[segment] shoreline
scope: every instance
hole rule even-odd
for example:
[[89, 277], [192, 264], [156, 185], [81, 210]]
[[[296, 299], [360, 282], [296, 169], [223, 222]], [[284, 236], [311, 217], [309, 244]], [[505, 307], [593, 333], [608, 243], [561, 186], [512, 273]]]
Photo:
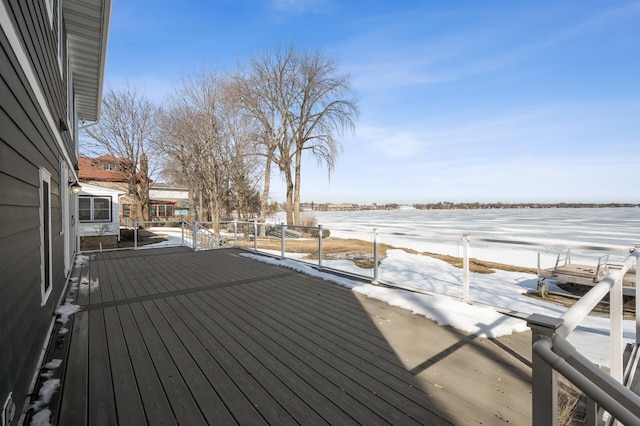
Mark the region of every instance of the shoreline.
[[[348, 253], [361, 253], [366, 256], [353, 256], [347, 260], [352, 260], [355, 265], [363, 269], [373, 269], [373, 251], [371, 242], [355, 238], [325, 237], [323, 241], [323, 260], [336, 260], [332, 255]], [[532, 268], [479, 259], [471, 257], [469, 261], [470, 272], [485, 274], [491, 274], [498, 270], [510, 272], [519, 272], [537, 275], [537, 270]], [[385, 243], [379, 243], [378, 252], [382, 259], [387, 256], [387, 250], [402, 250], [410, 254], [416, 254], [431, 257], [445, 262], [462, 270], [463, 265], [463, 258], [449, 255], [417, 250], [404, 247], [400, 247]], [[299, 254], [306, 254], [305, 259], [318, 260], [318, 246], [317, 239], [287, 239], [285, 243], [286, 251]], [[258, 240], [258, 248], [268, 250], [278, 250], [282, 247], [280, 238], [266, 238]], [[253, 246], [253, 242], [238, 241], [238, 245], [245, 247]]]

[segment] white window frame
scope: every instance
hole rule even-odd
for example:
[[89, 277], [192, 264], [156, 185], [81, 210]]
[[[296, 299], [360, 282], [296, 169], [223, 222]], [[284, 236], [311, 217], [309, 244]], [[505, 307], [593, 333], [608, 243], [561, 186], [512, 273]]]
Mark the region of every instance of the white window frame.
[[53, 27], [53, 10], [54, 0], [45, 0], [46, 7], [48, 14], [50, 26]]
[[[90, 199], [90, 220], [86, 220], [80, 219], [80, 213], [78, 213], [78, 216], [80, 223], [111, 223], [113, 220], [112, 214], [113, 206], [113, 200], [111, 196], [103, 195], [83, 195], [79, 197], [78, 204], [80, 208], [80, 200], [85, 199]], [[108, 199], [109, 203], [109, 208], [108, 210], [109, 214], [109, 218], [104, 220], [94, 220], [95, 215], [94, 210], [94, 203], [95, 199]]]
[[[75, 144], [76, 126], [76, 119], [75, 94], [73, 84], [73, 74], [70, 62], [70, 58], [67, 53], [67, 62], [66, 60], [67, 68], [67, 114], [68, 126], [74, 139]], [[67, 52], [69, 51], [67, 41]]]
[[61, 77], [65, 78], [64, 77], [64, 71], [63, 62], [64, 44], [63, 21], [62, 4], [62, 0], [57, 0], [57, 19], [58, 23], [57, 28], [58, 61]]
[[[39, 189], [40, 205], [39, 209], [40, 221], [40, 248], [41, 260], [40, 264], [41, 278], [41, 306], [45, 305], [52, 291], [53, 285], [52, 262], [52, 255], [51, 216], [51, 173], [44, 168], [40, 168], [40, 185]], [[48, 212], [44, 212], [45, 200], [48, 207]], [[44, 183], [47, 184], [48, 191], [44, 191]], [[45, 251], [45, 246], [48, 246], [48, 250]], [[45, 220], [48, 222], [45, 227]], [[49, 285], [47, 289], [47, 281]]]

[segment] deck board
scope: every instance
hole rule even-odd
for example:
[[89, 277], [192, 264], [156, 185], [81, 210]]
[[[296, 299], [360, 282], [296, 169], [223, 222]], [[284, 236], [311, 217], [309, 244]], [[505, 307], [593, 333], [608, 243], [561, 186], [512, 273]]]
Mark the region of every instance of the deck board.
[[141, 401], [143, 405], [146, 419], [148, 424], [172, 424], [168, 421], [174, 417], [171, 406], [146, 346], [142, 338], [141, 332], [137, 324], [133, 315], [131, 306], [126, 305], [117, 307], [121, 324], [131, 363], [135, 373]]
[[104, 309], [105, 331], [109, 337], [109, 346], [108, 350], [113, 380], [113, 387], [116, 404], [118, 408], [118, 418], [120, 423], [133, 424], [142, 424], [146, 421], [134, 371], [128, 351], [121, 324], [123, 324], [118, 314], [116, 306]]
[[114, 393], [109, 355], [103, 310], [91, 312], [89, 322], [89, 375], [90, 379], [89, 384], [89, 422], [92, 424], [117, 424], [115, 408]]
[[[426, 360], [413, 369], [406, 363], [417, 354], [398, 352], [400, 345], [383, 330], [396, 308], [375, 306], [386, 313], [371, 314], [364, 298], [341, 286], [241, 256], [238, 249], [195, 252], [180, 247], [157, 250], [119, 251], [92, 254], [89, 264], [74, 271], [84, 284], [99, 283], [93, 292], [78, 293], [76, 302], [83, 308], [73, 319], [67, 363], [60, 402], [55, 419], [57, 424], [283, 424], [458, 424], [473, 418], [472, 410], [479, 408], [478, 422], [489, 423], [499, 415], [493, 412], [506, 410], [500, 398], [519, 408], [513, 419], [517, 422], [531, 417], [515, 395], [465, 395], [467, 385], [494, 386], [480, 375], [472, 379], [453, 374], [445, 384], [464, 389], [435, 389], [431, 369], [449, 363], [464, 372], [473, 370], [469, 359], [455, 357], [469, 353], [487, 358], [481, 364], [488, 369], [506, 361], [481, 342], [461, 339], [459, 345], [444, 343], [442, 349], [416, 355]], [[512, 386], [530, 385], [530, 377], [519, 378], [516, 367], [505, 367], [517, 373]], [[484, 401], [491, 401], [491, 406], [480, 409]], [[423, 317], [419, 324], [429, 324]]]

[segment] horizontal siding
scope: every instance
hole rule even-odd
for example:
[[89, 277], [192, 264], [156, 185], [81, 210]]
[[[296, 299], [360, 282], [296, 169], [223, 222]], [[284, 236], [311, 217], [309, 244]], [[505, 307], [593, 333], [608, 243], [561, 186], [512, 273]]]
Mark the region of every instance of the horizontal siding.
[[[58, 120], [67, 118], [66, 82], [59, 71], [57, 53], [57, 11], [54, 10], [53, 29], [50, 25], [44, 1], [1, 0], [13, 16], [14, 27], [26, 56], [33, 64], [36, 82], [46, 105], [39, 105], [38, 98], [5, 35], [5, 31], [0, 31], [0, 218], [0, 260], [0, 298], [2, 305], [0, 312], [0, 370], [0, 401], [4, 401], [9, 392], [13, 391], [15, 400], [20, 408], [28, 392], [55, 309], [65, 284], [63, 252], [63, 240], [61, 236], [59, 159], [63, 156], [56, 138]], [[53, 289], [45, 307], [41, 307], [40, 268], [39, 170], [41, 166], [51, 173], [51, 218]], [[60, 136], [67, 147], [72, 146], [70, 132], [63, 132]], [[66, 154], [75, 161], [74, 149]], [[48, 117], [57, 124], [50, 129]]]
[[[0, 124], [2, 129], [0, 139], [20, 153], [36, 167], [44, 166], [53, 173], [58, 167], [57, 146], [43, 115], [36, 105], [34, 93], [25, 86], [25, 79], [18, 76], [18, 70], [4, 66], [0, 69], [2, 76], [0, 83], [0, 98], [2, 102], [0, 109]], [[0, 51], [0, 63], [10, 60], [11, 55], [7, 55], [6, 59], [2, 57], [5, 52]], [[26, 142], [33, 146], [28, 146]]]

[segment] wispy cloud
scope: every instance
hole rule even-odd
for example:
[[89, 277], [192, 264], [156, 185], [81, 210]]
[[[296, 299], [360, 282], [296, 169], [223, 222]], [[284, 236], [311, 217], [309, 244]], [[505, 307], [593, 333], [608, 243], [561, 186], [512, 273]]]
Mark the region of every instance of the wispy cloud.
[[415, 134], [408, 131], [393, 129], [362, 126], [358, 128], [358, 140], [370, 149], [386, 158], [399, 159], [413, 157], [422, 153], [425, 148], [418, 140]]
[[[401, 15], [389, 17], [381, 16], [367, 22], [373, 28], [346, 42], [340, 49], [350, 52], [347, 65], [356, 77], [359, 87], [365, 90], [381, 90], [420, 85], [430, 85], [455, 81], [507, 68], [511, 66], [540, 56], [547, 49], [606, 28], [617, 20], [626, 19], [640, 14], [640, 1], [628, 5], [603, 11], [574, 22], [568, 22], [563, 26], [549, 17], [549, 22], [539, 21], [541, 17], [529, 18], [520, 15], [512, 22], [502, 22], [498, 24], [463, 28], [443, 34], [436, 32], [431, 36], [428, 28], [433, 22], [410, 19]], [[536, 38], [522, 38], [522, 27], [534, 28], [541, 27]], [[412, 13], [428, 15], [428, 8]], [[454, 26], [456, 17], [446, 17]], [[412, 31], [421, 36], [411, 37]]]

